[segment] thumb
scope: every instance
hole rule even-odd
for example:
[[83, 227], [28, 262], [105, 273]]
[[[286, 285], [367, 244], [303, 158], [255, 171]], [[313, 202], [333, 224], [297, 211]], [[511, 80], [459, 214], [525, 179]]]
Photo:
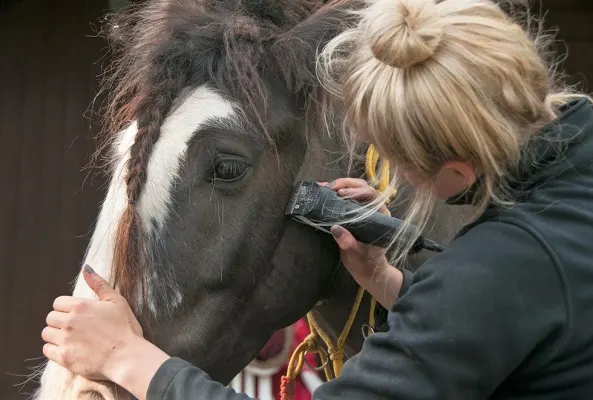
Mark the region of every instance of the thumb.
[[358, 249], [360, 245], [358, 242], [350, 232], [344, 228], [338, 225], [334, 225], [331, 229], [331, 232], [334, 238], [341, 250], [348, 252]]
[[96, 293], [100, 300], [113, 300], [118, 294], [109, 284], [88, 265], [85, 264], [83, 270], [83, 275], [86, 282], [91, 289]]

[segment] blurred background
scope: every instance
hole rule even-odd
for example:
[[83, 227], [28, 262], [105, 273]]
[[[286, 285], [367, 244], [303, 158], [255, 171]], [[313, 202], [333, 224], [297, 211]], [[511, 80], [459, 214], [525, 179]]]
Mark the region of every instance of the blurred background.
[[[96, 147], [94, 139], [100, 128], [100, 118], [92, 113], [92, 103], [98, 93], [99, 75], [109, 60], [105, 59], [106, 43], [96, 35], [103, 15], [124, 5], [127, 0], [0, 0], [0, 400], [24, 399], [35, 389], [35, 382], [23, 385], [32, 369], [42, 361], [40, 333], [54, 298], [70, 292], [73, 279], [78, 271], [105, 188], [105, 179], [97, 171], [86, 168]], [[558, 51], [568, 55], [561, 67], [588, 92], [593, 75], [593, 0], [537, 0], [532, 2], [535, 10], [544, 9], [547, 13], [546, 26], [559, 29]]]

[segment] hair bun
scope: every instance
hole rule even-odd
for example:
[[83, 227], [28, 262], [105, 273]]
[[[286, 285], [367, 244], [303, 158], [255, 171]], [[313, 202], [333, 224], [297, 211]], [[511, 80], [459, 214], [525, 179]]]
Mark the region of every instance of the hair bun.
[[443, 34], [443, 30], [437, 6], [433, 0], [375, 0], [364, 12], [363, 23], [367, 41], [374, 56], [382, 62], [396, 68], [404, 68], [423, 62], [432, 56], [439, 45]]

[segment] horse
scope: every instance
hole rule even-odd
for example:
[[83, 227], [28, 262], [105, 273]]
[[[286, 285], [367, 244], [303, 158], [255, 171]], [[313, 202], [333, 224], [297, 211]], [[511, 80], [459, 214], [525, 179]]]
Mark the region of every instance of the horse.
[[[105, 134], [109, 158], [109, 185], [100, 209], [84, 260], [126, 297], [141, 323], [146, 337], [170, 355], [181, 357], [206, 371], [211, 378], [226, 385], [251, 361], [274, 332], [293, 323], [313, 309], [321, 326], [335, 338], [344, 324], [359, 287], [340, 264], [338, 249], [331, 236], [285, 218], [284, 211], [296, 180], [330, 180], [344, 176], [365, 177], [361, 161], [353, 165], [343, 156], [345, 147], [334, 130], [328, 132], [319, 105], [326, 94], [316, 78], [315, 63], [318, 50], [357, 18], [346, 9], [359, 6], [355, 0], [322, 1], [318, 0], [149, 0], [129, 7], [109, 24], [115, 57], [105, 84], [110, 94], [105, 112]], [[94, 382], [75, 375], [52, 361], [44, 365], [35, 400], [104, 399], [126, 398], [129, 394], [109, 382]], [[444, 209], [436, 216], [434, 238], [443, 241], [451, 237], [462, 216], [458, 209]], [[364, 338], [358, 329], [367, 318], [360, 312], [344, 349], [347, 357], [359, 352]], [[96, 298], [79, 274], [73, 290], [74, 297]], [[418, 265], [428, 255], [420, 255], [412, 264]], [[393, 201], [392, 212], [397, 215], [399, 202]], [[371, 300], [366, 296], [361, 311]], [[330, 118], [342, 119], [338, 112]]]

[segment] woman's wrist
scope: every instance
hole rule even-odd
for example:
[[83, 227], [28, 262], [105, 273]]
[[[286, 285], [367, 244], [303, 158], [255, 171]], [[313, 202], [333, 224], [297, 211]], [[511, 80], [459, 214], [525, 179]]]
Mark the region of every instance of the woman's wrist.
[[113, 366], [106, 374], [107, 378], [128, 391], [139, 400], [145, 400], [150, 383], [160, 366], [171, 357], [151, 343], [141, 337], [137, 337], [123, 347], [118, 355], [114, 357]]
[[373, 296], [381, 305], [387, 309], [391, 308], [395, 302], [401, 289], [403, 281], [403, 273], [391, 265], [386, 261], [377, 267], [372, 274], [360, 275], [353, 275], [353, 276], [357, 283]]

